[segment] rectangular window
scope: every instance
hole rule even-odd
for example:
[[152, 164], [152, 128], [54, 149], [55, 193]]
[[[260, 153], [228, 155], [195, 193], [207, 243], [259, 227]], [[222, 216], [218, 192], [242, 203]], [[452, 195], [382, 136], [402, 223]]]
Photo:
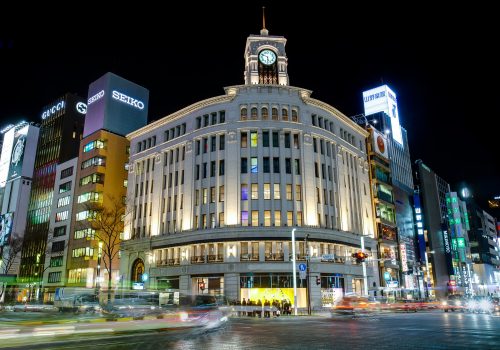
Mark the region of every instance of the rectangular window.
[[104, 141], [102, 140], [95, 140], [88, 143], [84, 146], [83, 151], [85, 153], [90, 151], [94, 149], [97, 149], [104, 148]]
[[264, 199], [266, 200], [270, 200], [271, 198], [271, 188], [270, 183], [264, 183]]
[[78, 196], [78, 203], [84, 203], [88, 201], [97, 202], [98, 202], [102, 199], [102, 195], [100, 193], [96, 192], [87, 192]]
[[280, 173], [280, 159], [278, 157], [274, 157], [273, 160], [273, 173]]
[[258, 146], [258, 133], [256, 131], [252, 131], [251, 134], [251, 147], [253, 147], [253, 148]]
[[300, 159], [294, 159], [294, 171], [295, 175], [300, 175], [301, 171], [300, 170]]
[[301, 185], [296, 185], [295, 199], [296, 201], [300, 201], [301, 199]]
[[320, 195], [320, 190], [317, 186], [316, 188], [316, 195], [317, 203], [319, 204], [321, 203], [320, 198], [321, 200]]
[[321, 165], [322, 173], [322, 178], [325, 179], [326, 177], [326, 169], [325, 164], [323, 164]]
[[217, 113], [212, 113], [211, 116], [211, 125], [213, 125], [217, 124]]
[[324, 141], [322, 138], [320, 141], [320, 150], [321, 154], [324, 154]]
[[202, 164], [203, 168], [202, 170], [202, 174], [203, 178], [206, 178], [207, 176], [207, 164], [206, 162]]
[[195, 179], [198, 180], [200, 179], [200, 166], [201, 165], [197, 164], [195, 170], [196, 168], [195, 173]]
[[206, 214], [202, 214], [202, 228], [205, 229], [207, 228], [207, 216]]
[[278, 183], [274, 183], [273, 186], [273, 198], [279, 200], [281, 196], [280, 195], [280, 184]]
[[277, 226], [281, 226], [281, 211], [277, 210], [275, 211], [274, 212], [274, 225]]
[[251, 226], [255, 226], [255, 227], [259, 226], [259, 211], [257, 210], [253, 210], [251, 213]]
[[200, 153], [200, 149], [201, 145], [200, 140], [196, 140], [196, 151], [195, 149], [196, 155], [199, 155]]
[[269, 147], [269, 131], [263, 131], [263, 147]]
[[55, 222], [60, 222], [68, 219], [69, 211], [67, 210], [65, 211], [64, 211], [56, 213], [55, 220]]
[[54, 228], [54, 237], [58, 237], [63, 236], [66, 234], [66, 226], [59, 226]]
[[317, 116], [314, 114], [312, 114], [312, 125], [315, 126], [316, 126], [317, 122]]
[[279, 147], [279, 132], [273, 132], [272, 135], [272, 139], [273, 147]]
[[207, 153], [208, 149], [208, 138], [203, 138], [203, 153]]
[[76, 230], [75, 230], [74, 234], [74, 238], [76, 239], [80, 239], [88, 237], [90, 239], [94, 239], [95, 235], [95, 230], [94, 230], [90, 228], [84, 228], [86, 229]]
[[241, 214], [241, 225], [244, 226], [248, 226], [248, 211], [242, 211]]
[[216, 173], [216, 163], [215, 161], [211, 161], [210, 166], [210, 177], [214, 177]]
[[242, 132], [241, 135], [241, 144], [240, 142], [241, 148], [247, 148], [247, 142], [248, 144], [247, 138], [247, 134], [246, 132]]
[[224, 160], [220, 160], [219, 163], [219, 176], [221, 176], [225, 175], [225, 162]]
[[247, 173], [248, 171], [248, 164], [247, 159], [248, 158], [245, 157], [241, 158], [241, 167], [240, 172], [243, 173]]
[[256, 157], [252, 157], [251, 160], [251, 173], [258, 173], [258, 158]]
[[196, 129], [197, 129], [201, 128], [202, 124], [201, 121], [201, 117], [197, 117], [196, 120]]
[[207, 188], [203, 188], [203, 204], [207, 204], [208, 202], [208, 190]]
[[211, 139], [211, 152], [217, 151], [216, 150], [216, 136], [212, 136]]
[[64, 251], [65, 245], [66, 245], [65, 241], [56, 241], [58, 242], [53, 242], [52, 245], [51, 249], [51, 253], [55, 253]]
[[287, 211], [287, 226], [293, 226], [293, 211]]
[[99, 157], [93, 157], [82, 162], [81, 165], [81, 169], [84, 169], [93, 166], [104, 166], [105, 164], [105, 158], [103, 157]]
[[224, 216], [224, 212], [220, 212], [222, 213], [219, 213], [219, 227], [224, 227], [225, 225]]
[[269, 210], [265, 210], [264, 213], [264, 226], [268, 227], [271, 226], [271, 211]]
[[64, 206], [68, 205], [70, 202], [70, 196], [66, 196], [58, 199], [57, 206], [58, 208]]
[[209, 115], [207, 114], [203, 116], [203, 121], [204, 121], [203, 125], [204, 127], [209, 126]]
[[216, 192], [215, 187], [211, 187], [210, 190], [210, 200], [211, 198], [210, 202], [212, 203], [215, 203], [216, 197]]
[[69, 182], [64, 183], [59, 186], [59, 193], [63, 193], [71, 190], [71, 181], [67, 181]]
[[315, 162], [315, 177], [318, 178], [319, 178], [319, 167], [317, 162]]
[[263, 172], [265, 173], [269, 173], [270, 171], [270, 158], [268, 157], [263, 157]]
[[313, 138], [313, 147], [314, 153], [317, 153], [317, 139], [315, 138]]
[[303, 216], [301, 211], [298, 211], [297, 214], [296, 219], [297, 217], [297, 226], [302, 226]]
[[251, 185], [251, 199], [255, 200], [258, 199], [258, 184], [254, 184], [256, 183], [252, 184]]
[[298, 134], [294, 134], [293, 137], [293, 147], [296, 149], [300, 149], [299, 136]]
[[286, 174], [290, 174], [292, 173], [291, 164], [291, 158], [285, 158], [285, 166]]
[[225, 111], [220, 111], [219, 114], [219, 123], [225, 123]]
[[286, 200], [293, 200], [292, 187], [292, 185], [291, 184], [287, 184], [286, 187]]
[[220, 186], [219, 187], [219, 202], [224, 202], [224, 185]]
[[290, 137], [290, 133], [286, 133], [284, 134], [285, 148], [290, 148], [290, 144], [291, 142]]
[[59, 267], [63, 265], [63, 256], [58, 256], [56, 257], [51, 257], [50, 262], [50, 267]]
[[220, 135], [219, 138], [219, 150], [225, 150], [225, 135]]
[[70, 168], [63, 169], [60, 174], [60, 179], [61, 179], [71, 176], [73, 173], [73, 167], [68, 167]]
[[61, 276], [62, 272], [58, 271], [60, 272], [50, 272], [48, 276], [48, 283], [54, 283], [61, 282]]
[[241, 184], [241, 200], [248, 200], [248, 188], [247, 184]]

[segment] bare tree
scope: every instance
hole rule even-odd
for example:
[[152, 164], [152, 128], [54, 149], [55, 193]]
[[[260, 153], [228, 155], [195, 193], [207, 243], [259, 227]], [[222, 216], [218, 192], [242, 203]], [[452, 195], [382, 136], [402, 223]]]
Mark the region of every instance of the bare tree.
[[102, 254], [102, 261], [108, 274], [107, 299], [108, 306], [111, 300], [112, 278], [112, 265], [120, 250], [121, 236], [124, 230], [124, 220], [126, 213], [126, 205], [124, 201], [112, 197], [108, 197], [104, 204], [97, 202], [91, 203], [86, 206], [89, 211], [89, 225], [95, 231], [94, 236], [99, 245], [99, 254]]
[[[17, 235], [11, 235], [8, 245], [0, 248], [0, 255], [1, 259], [0, 274], [4, 274], [4, 275], [8, 274], [8, 273], [22, 249], [23, 239]], [[1, 300], [6, 288], [7, 284], [0, 280], [0, 300]]]

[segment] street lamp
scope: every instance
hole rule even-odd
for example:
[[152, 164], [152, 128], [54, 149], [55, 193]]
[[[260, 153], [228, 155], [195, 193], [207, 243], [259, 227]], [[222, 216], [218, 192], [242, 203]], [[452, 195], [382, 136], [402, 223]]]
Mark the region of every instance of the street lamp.
[[292, 237], [292, 260], [293, 280], [293, 284], [294, 304], [294, 315], [297, 316], [297, 294], [296, 273], [296, 258], [295, 237], [295, 232], [296, 228], [293, 228], [291, 233]]

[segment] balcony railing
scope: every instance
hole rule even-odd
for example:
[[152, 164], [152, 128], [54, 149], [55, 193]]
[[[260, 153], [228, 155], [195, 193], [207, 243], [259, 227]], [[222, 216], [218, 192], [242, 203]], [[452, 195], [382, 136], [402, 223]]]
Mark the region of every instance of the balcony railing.
[[265, 261], [284, 261], [284, 254], [283, 252], [279, 252], [277, 253], [266, 253], [265, 256]]
[[208, 261], [211, 262], [223, 262], [223, 254], [211, 254], [213, 255], [208, 255]]
[[257, 254], [248, 254], [244, 253], [246, 254], [241, 254], [240, 259], [240, 261], [259, 261], [259, 255]]

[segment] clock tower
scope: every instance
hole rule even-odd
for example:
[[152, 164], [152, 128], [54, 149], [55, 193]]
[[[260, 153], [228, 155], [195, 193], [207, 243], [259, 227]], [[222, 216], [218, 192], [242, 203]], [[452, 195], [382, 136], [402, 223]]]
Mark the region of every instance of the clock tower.
[[289, 85], [289, 80], [287, 70], [287, 59], [285, 50], [286, 38], [279, 36], [270, 36], [268, 31], [265, 27], [265, 18], [263, 15], [263, 27], [260, 32], [260, 35], [250, 35], [247, 39], [244, 56], [245, 58], [245, 68], [244, 77], [246, 85], [257, 84], [282, 85]]

